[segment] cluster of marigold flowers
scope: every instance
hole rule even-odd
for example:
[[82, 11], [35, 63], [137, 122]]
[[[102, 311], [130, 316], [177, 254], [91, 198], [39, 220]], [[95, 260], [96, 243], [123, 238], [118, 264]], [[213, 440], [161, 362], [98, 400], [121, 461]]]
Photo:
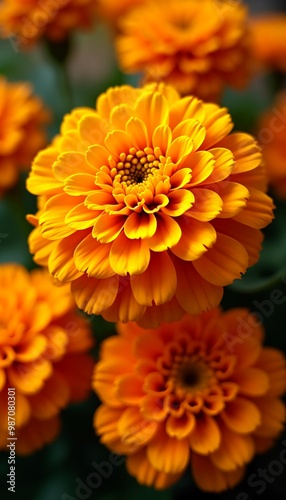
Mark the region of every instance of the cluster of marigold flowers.
[[[37, 213], [26, 217], [34, 227], [29, 237], [29, 249], [40, 268], [29, 273], [19, 264], [0, 265], [0, 409], [0, 446], [5, 448], [7, 436], [6, 406], [8, 387], [17, 388], [17, 452], [29, 454], [55, 438], [60, 429], [59, 411], [70, 403], [87, 397], [91, 385], [103, 402], [94, 415], [94, 427], [103, 444], [115, 452], [127, 456], [126, 468], [141, 483], [162, 490], [178, 481], [188, 466], [200, 490], [219, 492], [236, 485], [243, 477], [246, 466], [256, 454], [268, 450], [284, 428], [286, 375], [284, 354], [263, 344], [264, 332], [258, 318], [245, 309], [220, 310], [224, 289], [258, 261], [263, 238], [262, 229], [272, 222], [274, 203], [267, 193], [269, 181], [279, 196], [286, 197], [285, 134], [284, 106], [286, 100], [282, 93], [275, 110], [280, 122], [273, 121], [273, 109], [261, 119], [259, 135], [264, 151], [250, 134], [232, 131], [234, 126], [228, 110], [218, 104], [225, 87], [243, 88], [254, 73], [271, 67], [284, 71], [285, 48], [275, 37], [275, 29], [283, 31], [284, 18], [251, 20], [243, 3], [226, 0], [159, 0], [115, 1], [66, 0], [55, 2], [4, 0], [0, 8], [1, 35], [15, 39], [21, 51], [45, 37], [55, 43], [64, 40], [75, 28], [90, 27], [98, 17], [112, 25], [119, 64], [125, 73], [143, 73], [140, 88], [124, 85], [111, 88], [98, 97], [95, 108], [79, 107], [64, 117], [59, 133], [46, 148], [44, 126], [51, 118], [40, 99], [33, 96], [29, 84], [0, 81], [0, 191], [3, 195], [16, 184], [19, 169], [30, 169], [26, 189], [38, 198]], [[88, 314], [102, 315], [106, 321], [117, 322], [117, 334], [103, 341], [96, 366], [90, 351], [93, 344], [91, 328], [76, 307]], [[251, 336], [241, 339], [238, 334], [239, 320], [251, 325]], [[268, 32], [269, 46], [264, 49], [264, 32]]]

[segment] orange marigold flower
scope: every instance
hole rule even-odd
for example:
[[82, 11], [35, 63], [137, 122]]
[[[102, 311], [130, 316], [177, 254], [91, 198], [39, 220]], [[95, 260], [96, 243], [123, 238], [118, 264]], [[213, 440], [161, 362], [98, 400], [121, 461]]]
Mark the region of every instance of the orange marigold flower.
[[248, 78], [249, 68], [249, 45], [247, 21], [247, 9], [241, 2], [208, 0], [152, 0], [127, 13], [118, 23], [121, 31], [117, 41], [117, 49], [119, 61], [123, 70], [128, 73], [143, 71], [145, 75], [145, 82], [156, 81], [163, 81], [174, 85], [181, 94], [193, 94], [207, 100], [218, 100], [223, 89], [227, 85], [237, 88], [243, 87]]
[[0, 32], [2, 37], [15, 38], [13, 43], [18, 47], [30, 46], [43, 35], [54, 41], [59, 41], [67, 37], [69, 32], [77, 28], [91, 28], [94, 17], [96, 1], [92, 0], [21, 0], [3, 0], [0, 9]]
[[275, 14], [267, 13], [267, 15], [262, 15], [256, 18], [253, 18], [251, 23], [252, 45], [253, 57], [260, 63], [267, 67], [276, 69], [286, 72], [286, 14], [281, 13], [279, 14]]
[[262, 116], [259, 122], [259, 127], [258, 135], [263, 151], [269, 182], [278, 197], [286, 199], [286, 92], [284, 91], [279, 94], [275, 103], [271, 110], [265, 112]]
[[[283, 428], [285, 417], [285, 407], [280, 397], [285, 391], [286, 372], [284, 355], [278, 350], [261, 345], [263, 332], [255, 317], [245, 309], [234, 309], [224, 313], [217, 308], [200, 316], [186, 316], [177, 323], [161, 325], [157, 330], [144, 330], [135, 324], [118, 325], [118, 335], [105, 340], [101, 346], [101, 357], [94, 370], [93, 387], [103, 402], [94, 415], [94, 425], [102, 443], [117, 453], [127, 455], [126, 465], [129, 472], [140, 483], [160, 489], [168, 487], [179, 479], [189, 464], [198, 487], [209, 492], [220, 492], [235, 485], [242, 479], [246, 464], [250, 462], [256, 453], [266, 451]], [[238, 335], [246, 330], [251, 333], [246, 337]]]
[[39, 98], [32, 95], [32, 87], [27, 83], [10, 83], [4, 78], [0, 76], [0, 196], [17, 182], [20, 170], [28, 168], [33, 158], [38, 151], [46, 145], [46, 135], [42, 126], [49, 121], [50, 115]]
[[34, 270], [29, 274], [22, 266], [15, 264], [1, 264], [0, 269], [0, 308], [1, 312], [0, 333], [0, 449], [7, 449], [7, 437], [11, 437], [7, 428], [7, 405], [9, 388], [15, 388], [16, 426], [16, 451], [20, 454], [30, 454], [55, 438], [60, 428], [59, 412], [70, 403], [80, 401], [88, 396], [94, 360], [86, 352], [92, 345], [91, 332], [86, 321], [76, 313], [76, 308], [67, 286], [55, 287], [46, 271]]
[[101, 314], [109, 321], [140, 321], [147, 325], [156, 325], [160, 322], [178, 319], [186, 312], [196, 314], [219, 304], [224, 286], [230, 284], [258, 259], [262, 236], [260, 228], [268, 224], [273, 217], [271, 200], [264, 192], [266, 187], [260, 151], [253, 137], [242, 133], [229, 134], [233, 126], [227, 110], [214, 104], [206, 104], [194, 97], [181, 98], [173, 88], [162, 84], [151, 84], [142, 89], [125, 86], [112, 88], [98, 98], [97, 109], [78, 109], [64, 119], [60, 134], [49, 148], [39, 153], [34, 162], [27, 186], [31, 193], [39, 195], [39, 212], [29, 220], [36, 226], [29, 239], [30, 249], [37, 263], [48, 266], [51, 274], [61, 282], [72, 282], [71, 290], [79, 307], [90, 314]]

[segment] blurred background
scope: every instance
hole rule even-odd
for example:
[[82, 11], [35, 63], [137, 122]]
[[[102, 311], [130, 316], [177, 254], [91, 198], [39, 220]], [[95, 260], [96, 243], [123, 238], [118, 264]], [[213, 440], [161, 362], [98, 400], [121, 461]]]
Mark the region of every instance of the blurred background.
[[[79, 477], [84, 484], [88, 475], [94, 470], [91, 465], [94, 460], [99, 464], [109, 458], [109, 452], [98, 441], [92, 426], [93, 414], [100, 401], [92, 393], [85, 403], [71, 406], [62, 412], [62, 432], [56, 441], [33, 455], [25, 458], [18, 456], [16, 464], [16, 498], [20, 500], [63, 500], [86, 499], [107, 500], [131, 498], [142, 500], [147, 496], [149, 500], [164, 500], [192, 498], [196, 500], [218, 498], [217, 495], [201, 493], [192, 482], [188, 471], [179, 484], [164, 492], [158, 492], [140, 485], [126, 473], [123, 458], [118, 466], [114, 466], [112, 476], [102, 479], [102, 483], [91, 491], [81, 489], [81, 496], [75, 495]], [[75, 33], [72, 40], [65, 74], [60, 63], [56, 61], [43, 43], [28, 52], [19, 52], [12, 42], [0, 40], [0, 74], [5, 76], [11, 81], [28, 81], [32, 83], [36, 94], [40, 96], [53, 113], [53, 121], [48, 129], [50, 139], [57, 133], [64, 114], [77, 106], [93, 106], [98, 95], [110, 86], [126, 83], [137, 84], [139, 78], [124, 75], [119, 71], [114, 53], [112, 35], [105, 25], [97, 24], [91, 33]], [[243, 305], [257, 311], [254, 303], [269, 299], [272, 290], [279, 288], [286, 295], [286, 203], [275, 198], [275, 221], [264, 231], [265, 239], [259, 263], [249, 270], [243, 278], [226, 289], [222, 305], [226, 309]], [[32, 227], [25, 221], [25, 214], [36, 212], [36, 199], [25, 190], [25, 173], [18, 184], [0, 203], [0, 262], [20, 262], [29, 269], [35, 267], [27, 246], [27, 239]], [[278, 75], [261, 75], [243, 92], [226, 91], [223, 102], [229, 109], [237, 129], [255, 134], [258, 117], [274, 103], [276, 90], [285, 86], [285, 80]], [[259, 488], [251, 487], [248, 483], [249, 476], [269, 467], [273, 461], [279, 461], [279, 454], [286, 446], [286, 432], [270, 452], [256, 458], [248, 467], [245, 480], [236, 488], [219, 496], [222, 500], [265, 500], [271, 498], [275, 500], [285, 500], [286, 482], [286, 468], [267, 483], [264, 493], [258, 494]], [[286, 303], [276, 306], [272, 315], [264, 321], [266, 332], [266, 343], [286, 351]], [[251, 14], [286, 10], [285, 0], [248, 0]], [[98, 318], [89, 318], [96, 338], [96, 346], [93, 353], [96, 360], [101, 340], [114, 332], [114, 326]], [[7, 455], [0, 453], [0, 499], [5, 500], [11, 496], [6, 487]]]

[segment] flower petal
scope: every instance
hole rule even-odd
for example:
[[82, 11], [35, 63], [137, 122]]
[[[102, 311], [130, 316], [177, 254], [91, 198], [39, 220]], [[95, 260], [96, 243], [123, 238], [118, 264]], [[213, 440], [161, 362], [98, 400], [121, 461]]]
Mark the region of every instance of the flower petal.
[[221, 416], [226, 426], [231, 430], [235, 432], [244, 434], [252, 432], [258, 427], [261, 422], [261, 414], [257, 406], [252, 402], [247, 399], [238, 396], [235, 400], [227, 402], [226, 408], [225, 409]]
[[213, 417], [204, 414], [200, 414], [202, 415], [196, 417], [196, 424], [192, 432], [189, 437], [189, 441], [191, 448], [193, 451], [202, 455], [206, 455], [213, 452], [219, 447], [221, 440], [221, 433], [218, 425], [216, 421]]
[[150, 259], [150, 251], [146, 242], [141, 239], [132, 240], [126, 237], [124, 233], [121, 233], [112, 244], [110, 251], [110, 258], [109, 256], [110, 265], [114, 272], [122, 276], [126, 276], [129, 272], [130, 275], [142, 274], [148, 267]]
[[157, 490], [165, 489], [169, 487], [179, 480], [181, 474], [166, 474], [157, 470], [156, 468], [152, 466], [146, 455], [145, 449], [142, 449], [137, 453], [127, 457], [126, 464], [127, 470], [131, 476], [135, 477], [139, 484], [149, 486], [153, 486]]
[[224, 472], [217, 468], [211, 461], [210, 457], [203, 457], [194, 453], [191, 460], [193, 476], [196, 483], [201, 490], [207, 492], [215, 493], [219, 493], [223, 491], [233, 487], [241, 481], [244, 475], [245, 469], [243, 468], [238, 468], [232, 471]]
[[179, 224], [173, 219], [168, 215], [163, 214], [165, 213], [161, 213], [156, 215], [156, 219], [157, 225], [155, 234], [149, 239], [145, 241], [147, 242], [149, 248], [155, 252], [162, 252], [176, 245], [181, 238], [182, 232]]
[[153, 437], [156, 432], [158, 427], [158, 423], [154, 422], [149, 422], [143, 418], [139, 408], [133, 407], [128, 407], [123, 413], [120, 418], [118, 422], [118, 430], [122, 440], [125, 443], [132, 446], [133, 445], [135, 449], [139, 447], [147, 444]]
[[76, 267], [81, 273], [85, 273], [89, 276], [100, 279], [105, 278], [109, 278], [114, 275], [114, 272], [110, 266], [109, 261], [109, 256], [111, 244], [107, 244], [101, 243], [96, 240], [89, 233], [79, 244], [75, 250], [74, 255], [74, 262]]
[[220, 233], [217, 233], [217, 240], [213, 247], [204, 255], [200, 259], [196, 260], [193, 264], [198, 273], [206, 280], [215, 285], [222, 286], [228, 285], [236, 279], [241, 277], [241, 274], [245, 272], [248, 265], [248, 255], [244, 247], [236, 240]]
[[202, 311], [206, 311], [215, 307], [219, 304], [223, 294], [223, 287], [213, 285], [200, 276], [190, 263], [185, 263], [178, 259], [174, 261], [177, 274], [178, 284], [177, 282], [176, 297], [182, 308], [187, 312], [191, 314], [198, 314]]
[[136, 239], [143, 238], [141, 239], [151, 238], [155, 234], [157, 227], [157, 220], [154, 214], [148, 214], [142, 211], [139, 215], [137, 212], [134, 212], [130, 215], [129, 215], [125, 223], [124, 228], [125, 235], [130, 239]]
[[[157, 253], [152, 252], [149, 265], [145, 272], [136, 276], [131, 276], [131, 286], [135, 299], [141, 304], [147, 306], [151, 306], [153, 302], [157, 305], [162, 304], [170, 300], [175, 294], [177, 283], [176, 273], [175, 268], [167, 252]], [[166, 274], [166, 268], [168, 271]]]
[[147, 456], [151, 463], [156, 469], [169, 474], [177, 474], [183, 471], [186, 467], [188, 463], [190, 454], [189, 445], [187, 439], [178, 440], [167, 435], [163, 427], [161, 427], [155, 438], [147, 445]]
[[221, 431], [221, 443], [219, 449], [210, 455], [210, 459], [215, 466], [224, 471], [229, 471], [234, 470], [250, 462], [254, 456], [255, 450], [254, 442], [251, 436], [238, 434], [235, 432], [231, 431], [223, 425]]
[[179, 242], [175, 246], [171, 248], [172, 253], [181, 259], [188, 261], [191, 261], [197, 259], [203, 255], [208, 249], [212, 247], [216, 240], [216, 232], [212, 225], [206, 222], [202, 222], [188, 217], [180, 217], [179, 223], [182, 231], [182, 235]]
[[114, 276], [107, 279], [100, 279], [90, 278], [84, 275], [71, 283], [71, 291], [79, 308], [90, 314], [101, 314], [106, 309], [114, 303], [117, 294], [118, 286], [118, 277]]

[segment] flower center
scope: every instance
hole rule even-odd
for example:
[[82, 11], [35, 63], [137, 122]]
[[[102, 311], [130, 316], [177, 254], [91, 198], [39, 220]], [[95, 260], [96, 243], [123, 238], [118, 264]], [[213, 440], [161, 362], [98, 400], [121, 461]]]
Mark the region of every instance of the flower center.
[[121, 153], [119, 157], [120, 159], [116, 166], [120, 177], [120, 182], [124, 182], [127, 185], [141, 184], [145, 182], [149, 177], [153, 175], [156, 170], [158, 170], [160, 162], [154, 153], [153, 149], [149, 147], [145, 147], [144, 150], [137, 150], [133, 147], [129, 149], [129, 154]]
[[202, 361], [197, 359], [193, 359], [188, 357], [180, 363], [175, 367], [174, 373], [175, 385], [180, 388], [181, 388], [186, 392], [190, 392], [194, 394], [210, 386], [213, 376], [212, 370]]

